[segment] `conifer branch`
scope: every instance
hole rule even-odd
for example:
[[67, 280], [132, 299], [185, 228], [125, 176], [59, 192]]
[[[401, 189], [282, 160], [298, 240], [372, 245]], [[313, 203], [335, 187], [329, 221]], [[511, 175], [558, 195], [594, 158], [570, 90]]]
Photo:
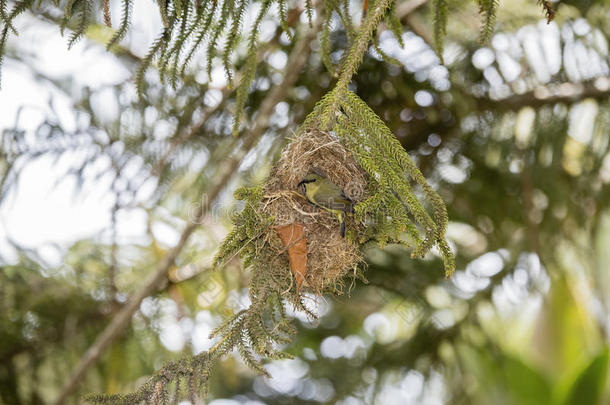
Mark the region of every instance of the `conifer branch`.
[[89, 3], [90, 0], [81, 0], [80, 4], [81, 12], [80, 10], [79, 23], [77, 28], [71, 35], [68, 44], [69, 49], [83, 36], [86, 29], [88, 25], [89, 14], [91, 5]]
[[323, 0], [324, 5], [323, 10], [325, 18], [322, 30], [320, 36], [320, 42], [321, 48], [320, 52], [322, 61], [327, 70], [334, 78], [338, 75], [331, 59], [331, 42], [330, 38], [331, 34], [331, 25], [333, 10], [330, 0]]
[[379, 0], [367, 14], [363, 23], [360, 28], [356, 37], [347, 54], [342, 65], [338, 80], [334, 88], [319, 104], [318, 112], [312, 112], [304, 124], [300, 127], [300, 133], [309, 128], [309, 123], [318, 119], [318, 113], [322, 113], [321, 120], [321, 128], [324, 129], [329, 127], [334, 121], [336, 113], [339, 107], [341, 98], [346, 94], [350, 82], [353, 76], [356, 72], [368, 48], [374, 33], [388, 9], [395, 0]]
[[103, 6], [104, 22], [106, 26], [111, 28], [112, 24], [111, 17], [109, 0], [103, 0]]
[[374, 5], [373, 10], [368, 13], [364, 22], [354, 42], [349, 51], [341, 70], [338, 81], [333, 91], [337, 91], [337, 94], [342, 93], [347, 90], [347, 87], [360, 64], [368, 47], [374, 32], [377, 28], [381, 20], [394, 0], [380, 0]]
[[[186, 142], [196, 134], [205, 124], [210, 118], [224, 107], [229, 97], [232, 92], [230, 86], [226, 85], [220, 89], [221, 93], [221, 99], [216, 106], [205, 111], [203, 117], [196, 123], [190, 126], [186, 129], [174, 140], [170, 144], [169, 148], [158, 161], [152, 171], [153, 175], [158, 175], [161, 171], [170, 157], [178, 147]], [[279, 40], [281, 33], [278, 31], [271, 41], [265, 43], [259, 50], [257, 60], [260, 60]], [[242, 87], [241, 82], [244, 74], [240, 71], [235, 77], [235, 81], [241, 84], [238, 90]], [[289, 13], [295, 12], [298, 17], [303, 10], [298, 9], [291, 9]], [[287, 22], [284, 29], [284, 33], [289, 26]], [[241, 69], [245, 70], [247, 65]]]
[[131, 20], [131, 15], [132, 1], [128, 0], [123, 0], [122, 11], [122, 18], [118, 29], [115, 34], [107, 44], [107, 49], [110, 49], [114, 45], [121, 41], [126, 34]]
[[436, 50], [438, 55], [442, 63], [442, 56], [444, 48], [444, 38], [446, 34], [447, 23], [448, 19], [447, 10], [447, 5], [446, 0], [433, 0], [432, 4], [433, 10], [432, 9], [434, 32], [434, 41]]
[[[3, 11], [0, 15], [2, 18], [3, 27], [0, 33], [0, 70], [2, 67], [6, 43], [9, 35], [9, 31], [16, 32], [16, 31], [12, 23], [16, 17], [24, 12], [34, 3], [34, 0], [22, 0], [15, 4], [12, 10], [7, 14], [5, 10], [5, 6], [3, 3], [0, 8]], [[0, 71], [0, 90], [1, 88], [1, 69]]]
[[263, 18], [267, 11], [270, 5], [270, 1], [266, 0], [263, 3], [257, 17], [249, 39], [249, 46], [244, 69], [243, 75], [236, 93], [235, 113], [233, 121], [233, 131], [234, 135], [238, 134], [240, 125], [251, 84], [254, 79], [256, 71], [258, 57], [257, 54], [258, 30]]
[[[68, 381], [64, 385], [54, 404], [59, 405], [64, 403], [84, 377], [86, 372], [100, 357], [105, 350], [127, 327], [133, 315], [138, 309], [143, 299], [155, 293], [167, 279], [168, 271], [186, 245], [192, 233], [196, 230], [212, 204], [201, 204], [196, 210], [193, 221], [186, 226], [182, 233], [178, 243], [157, 266], [154, 272], [142, 288], [132, 295], [125, 305], [113, 319], [79, 361]], [[315, 29], [311, 29], [297, 41], [286, 65], [284, 78], [280, 84], [276, 85], [262, 103], [254, 128], [242, 137], [242, 145], [231, 157], [225, 160], [214, 177], [216, 181], [207, 194], [210, 202], [215, 201], [241, 163], [246, 154], [252, 149], [268, 127], [271, 116], [276, 105], [283, 100], [298, 78], [301, 69], [307, 60], [311, 49], [309, 45], [315, 36]]]
[[[259, 44], [257, 40], [258, 27], [274, 4], [278, 6], [280, 17], [280, 25], [290, 39], [292, 39], [286, 0], [263, 0], [260, 14], [257, 18], [258, 22], [255, 27], [249, 27], [249, 35], [243, 35], [242, 19], [252, 4], [252, 0], [187, 0], [157, 1], [163, 26], [163, 30], [153, 44], [137, 71], [136, 78], [138, 94], [143, 101], [144, 74], [155, 60], [159, 61], [158, 73], [163, 83], [168, 83], [175, 89], [197, 50], [203, 43], [207, 43], [206, 60], [208, 75], [210, 75], [215, 56], [219, 53], [229, 81], [232, 82], [234, 56], [243, 37], [249, 37], [247, 63], [250, 71], [255, 71]], [[96, 10], [91, 0], [67, 0], [63, 6], [63, 14], [60, 25], [62, 34], [65, 27], [69, 27], [73, 16], [78, 12], [78, 20], [69, 39], [69, 48], [82, 37], [89, 26], [96, 21], [93, 14]], [[24, 0], [17, 2], [11, 12], [6, 12], [7, 0], [0, 0], [0, 68], [4, 52], [4, 47], [10, 31], [17, 34], [12, 22], [17, 15], [34, 6], [34, 0]], [[115, 33], [106, 45], [109, 50], [124, 38], [127, 33], [133, 17], [133, 0], [122, 0], [122, 14]], [[102, 0], [100, 9], [105, 25], [111, 25], [109, 0]], [[251, 80], [244, 80], [242, 84], [246, 89], [240, 91], [239, 104], [244, 104]], [[307, 0], [305, 9], [311, 21], [313, 3]], [[218, 41], [226, 39], [222, 51], [218, 50]], [[234, 127], [239, 128], [239, 113]], [[53, 1], [54, 6], [59, 8], [59, 1]], [[251, 72], [246, 78], [252, 78], [255, 72]], [[38, 0], [38, 6], [45, 0]]]
[[549, 24], [554, 19], [555, 15], [555, 10], [553, 4], [548, 0], [537, 0], [537, 3], [542, 7], [545, 14], [547, 20], [547, 24]]
[[492, 35], [496, 19], [496, 16], [498, 5], [499, 0], [479, 0], [479, 12], [483, 20], [483, 24], [480, 31], [480, 35], [479, 39], [481, 43], [487, 42]]

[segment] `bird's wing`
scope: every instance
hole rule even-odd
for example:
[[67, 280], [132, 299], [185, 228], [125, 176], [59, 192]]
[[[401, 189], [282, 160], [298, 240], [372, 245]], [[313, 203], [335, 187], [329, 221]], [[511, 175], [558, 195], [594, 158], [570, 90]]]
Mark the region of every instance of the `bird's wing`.
[[349, 202], [348, 203], [348, 204], [345, 211], [349, 213], [353, 213], [355, 212], [354, 207], [355, 204], [354, 203], [350, 198], [346, 196], [344, 192], [342, 192], [342, 198]]
[[353, 204], [351, 200], [344, 195], [343, 191], [339, 187], [332, 183], [327, 185], [325, 190], [318, 189], [316, 192], [316, 200], [318, 204], [329, 209], [345, 211], [350, 211]]

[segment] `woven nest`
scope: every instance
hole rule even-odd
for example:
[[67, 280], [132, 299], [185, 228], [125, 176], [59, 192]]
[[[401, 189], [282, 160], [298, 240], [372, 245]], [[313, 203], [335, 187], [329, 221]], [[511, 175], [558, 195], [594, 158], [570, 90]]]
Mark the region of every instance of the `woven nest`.
[[[367, 174], [357, 163], [352, 154], [331, 135], [320, 131], [311, 131], [303, 134], [291, 142], [284, 150], [281, 157], [272, 170], [264, 188], [264, 197], [262, 201], [262, 210], [273, 217], [275, 228], [293, 224], [303, 224], [307, 250], [307, 266], [303, 284], [318, 294], [325, 290], [342, 291], [344, 276], [355, 271], [362, 258], [358, 244], [354, 242], [364, 230], [363, 225], [356, 222], [352, 214], [346, 216], [347, 237], [340, 236], [340, 225], [336, 216], [309, 203], [296, 186], [312, 169], [324, 174], [344, 191], [345, 195], [356, 204], [368, 196], [367, 187]], [[271, 249], [278, 250], [278, 255], [286, 255], [286, 249], [275, 234], [275, 242], [271, 243]]]

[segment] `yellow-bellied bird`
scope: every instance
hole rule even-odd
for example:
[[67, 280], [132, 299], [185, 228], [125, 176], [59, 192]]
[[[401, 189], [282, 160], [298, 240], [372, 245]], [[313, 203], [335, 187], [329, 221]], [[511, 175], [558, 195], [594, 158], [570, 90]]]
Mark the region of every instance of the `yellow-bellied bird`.
[[324, 175], [315, 170], [309, 172], [297, 185], [310, 203], [319, 207], [336, 215], [341, 225], [340, 232], [343, 238], [345, 235], [345, 213], [352, 213], [354, 210], [354, 204], [345, 194], [342, 189], [331, 181]]

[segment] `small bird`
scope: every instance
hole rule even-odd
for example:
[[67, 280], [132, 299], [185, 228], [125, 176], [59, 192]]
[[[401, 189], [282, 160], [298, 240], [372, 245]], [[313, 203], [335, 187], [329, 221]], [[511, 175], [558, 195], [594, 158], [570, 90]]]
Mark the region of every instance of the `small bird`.
[[314, 169], [308, 173], [297, 185], [310, 203], [319, 207], [336, 215], [339, 220], [341, 225], [340, 232], [341, 236], [345, 237], [345, 213], [354, 213], [354, 204], [345, 194], [342, 189], [331, 181], [324, 175]]

